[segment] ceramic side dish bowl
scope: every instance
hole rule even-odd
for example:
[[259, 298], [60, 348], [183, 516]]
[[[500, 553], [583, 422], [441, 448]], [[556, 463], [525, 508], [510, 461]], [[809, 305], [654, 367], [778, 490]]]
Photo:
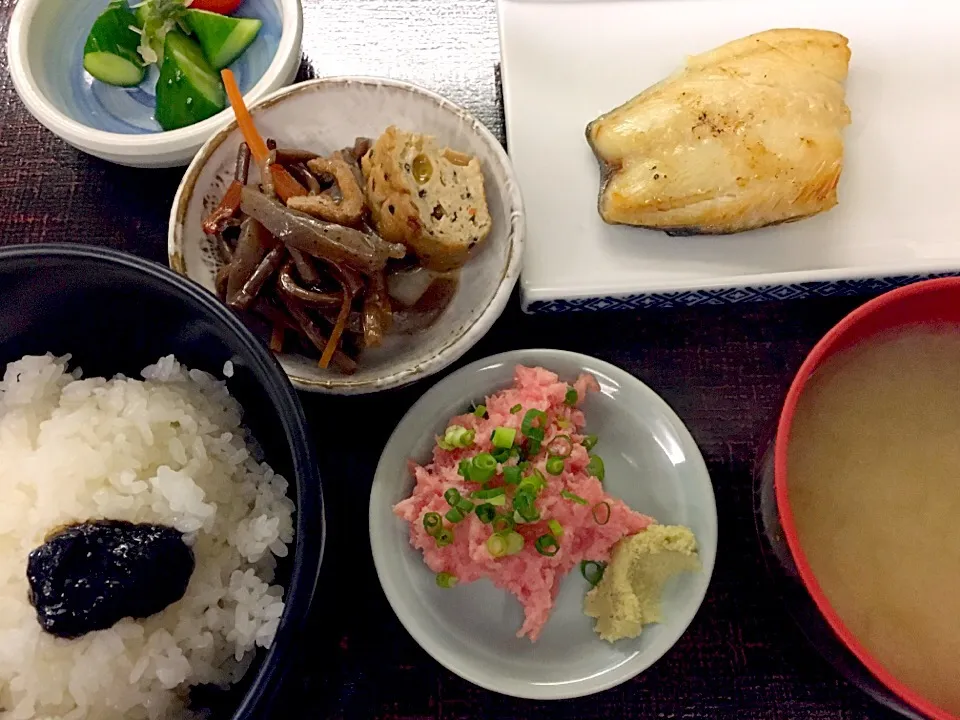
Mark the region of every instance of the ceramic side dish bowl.
[[[484, 125], [460, 108], [434, 93], [406, 83], [382, 79], [339, 77], [304, 82], [279, 91], [250, 109], [260, 133], [286, 147], [298, 147], [325, 155], [352, 144], [358, 136], [377, 138], [388, 126], [435, 136], [440, 143], [478, 158], [483, 169], [486, 194], [493, 227], [485, 241], [473, 251], [461, 271], [457, 292], [443, 314], [425, 330], [415, 335], [388, 335], [381, 347], [362, 352], [357, 373], [349, 375], [318, 368], [315, 360], [289, 353], [278, 357], [295, 386], [302, 390], [344, 394], [366, 393], [401, 386], [439, 371], [460, 357], [486, 333], [505, 307], [519, 273], [525, 232], [521, 195], [505, 150]], [[243, 137], [234, 122], [209, 140], [191, 164], [176, 195], [170, 217], [168, 248], [170, 266], [213, 291], [215, 274], [221, 262], [212, 240], [201, 229], [201, 220], [216, 206], [233, 176], [237, 151]]]
[[277, 567], [277, 581], [285, 586], [283, 617], [271, 649], [259, 654], [239, 684], [227, 692], [202, 693], [214, 719], [264, 717], [311, 605], [323, 552], [325, 530], [321, 488], [312, 446], [298, 398], [278, 365], [252, 334], [207, 292], [162, 266], [123, 253], [78, 245], [38, 244], [0, 248], [0, 301], [17, 311], [0, 316], [0, 369], [26, 354], [69, 353], [87, 377], [123, 374], [137, 378], [142, 368], [170, 352], [188, 366], [222, 377], [225, 361], [233, 362], [234, 375], [226, 380], [229, 391], [244, 407], [243, 422], [249, 427], [271, 466], [290, 480], [290, 496], [296, 502], [295, 535], [288, 557]]
[[[717, 514], [712, 486], [702, 456], [689, 432], [668, 405], [643, 383], [617, 367], [586, 356], [557, 350], [520, 350], [494, 356], [468, 365], [437, 384], [414, 405], [395, 430], [380, 459], [371, 493], [369, 524], [373, 557], [383, 589], [398, 617], [417, 642], [441, 664], [471, 682], [502, 694], [535, 699], [555, 699], [583, 696], [618, 685], [648, 668], [673, 646], [695, 616], [708, 587], [717, 551]], [[700, 573], [686, 573], [669, 581], [662, 599], [665, 622], [645, 627], [639, 638], [608, 644], [593, 632], [593, 620], [583, 614], [584, 595], [590, 587], [575, 568], [563, 581], [552, 614], [536, 643], [515, 636], [524, 614], [516, 598], [485, 580], [446, 589], [439, 588], [420, 551], [410, 545], [407, 523], [393, 514], [393, 505], [409, 496], [414, 484], [407, 460], [426, 462], [448, 420], [485, 396], [511, 385], [516, 365], [542, 366], [570, 382], [581, 372], [594, 374], [602, 390], [588, 395], [582, 406], [589, 432], [601, 437], [597, 448], [606, 465], [605, 490], [639, 512], [649, 514], [662, 523], [689, 526], [697, 537], [702, 565]]]
[[893, 677], [849, 630], [831, 605], [815, 576], [801, 545], [789, 499], [788, 448], [791, 429], [798, 402], [813, 375], [835, 355], [881, 333], [919, 324], [960, 322], [960, 278], [946, 278], [917, 283], [887, 293], [863, 305], [848, 315], [821, 340], [806, 359], [790, 387], [773, 437], [757, 465], [755, 499], [757, 528], [768, 563], [783, 599], [804, 634], [821, 654], [847, 679], [879, 702], [907, 717], [918, 719], [955, 720], [954, 716], [937, 707]]
[[[192, 126], [164, 132], [154, 119], [154, 89], [157, 73], [154, 67], [138, 88], [116, 88], [96, 81], [83, 69], [83, 47], [91, 27], [108, 0], [19, 0], [11, 17], [7, 45], [9, 70], [16, 90], [30, 113], [44, 126], [77, 149], [115, 163], [138, 167], [169, 167], [187, 164], [202, 144], [233, 115], [229, 109]], [[302, 10], [300, 0], [244, 0], [237, 14], [260, 19], [264, 25], [251, 47], [231, 66], [248, 103], [292, 82], [299, 66], [302, 31]]]

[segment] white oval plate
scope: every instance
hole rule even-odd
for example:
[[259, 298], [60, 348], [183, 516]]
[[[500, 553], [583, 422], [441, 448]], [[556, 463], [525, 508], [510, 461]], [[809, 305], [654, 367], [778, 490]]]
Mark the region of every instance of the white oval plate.
[[[524, 230], [522, 199], [506, 152], [489, 130], [464, 110], [436, 94], [407, 83], [383, 79], [340, 77], [303, 82], [273, 94], [250, 109], [260, 132], [283, 146], [301, 147], [325, 154], [353, 144], [356, 136], [377, 137], [390, 125], [434, 136], [449, 147], [478, 157], [483, 168], [486, 193], [493, 224], [489, 237], [472, 252], [461, 273], [459, 287], [450, 305], [430, 327], [416, 335], [390, 335], [380, 348], [362, 353], [359, 371], [349, 376], [318, 368], [316, 361], [296, 354], [283, 354], [278, 359], [297, 389], [338, 394], [361, 394], [401, 386], [435, 373], [459, 358], [486, 333], [505, 307], [520, 271]], [[219, 261], [213, 245], [201, 229], [200, 222], [219, 201], [233, 176], [236, 153], [242, 138], [234, 121], [206, 142], [189, 168], [176, 194], [170, 218], [168, 249], [170, 267], [212, 290]], [[252, 179], [258, 171], [251, 165]]]
[[[441, 664], [470, 682], [498, 693], [532, 699], [575, 698], [611, 688], [644, 671], [673, 646], [693, 619], [705, 595], [714, 566], [717, 546], [717, 513], [712, 485], [704, 461], [692, 437], [672, 409], [648, 387], [618, 367], [583, 355], [557, 350], [521, 350], [501, 354], [470, 364], [437, 384], [412, 407], [393, 433], [381, 457], [372, 487], [369, 518], [372, 552], [382, 587], [395, 613], [416, 641]], [[392, 507], [411, 493], [414, 481], [407, 468], [407, 460], [428, 461], [436, 434], [441, 433], [450, 417], [464, 412], [470, 403], [512, 384], [515, 365], [542, 366], [571, 381], [582, 371], [596, 376], [602, 392], [590, 394], [583, 405], [589, 432], [599, 435], [597, 450], [606, 464], [605, 488], [637, 511], [654, 516], [660, 523], [690, 526], [698, 539], [703, 571], [670, 580], [662, 599], [666, 622], [646, 627], [639, 638], [608, 644], [593, 632], [593, 621], [582, 613], [582, 602], [588, 586], [576, 569], [562, 583], [553, 612], [536, 644], [515, 635], [524, 618], [516, 598], [485, 580], [445, 590], [436, 586], [434, 575], [423, 562], [421, 553], [410, 545], [407, 523], [392, 514]]]

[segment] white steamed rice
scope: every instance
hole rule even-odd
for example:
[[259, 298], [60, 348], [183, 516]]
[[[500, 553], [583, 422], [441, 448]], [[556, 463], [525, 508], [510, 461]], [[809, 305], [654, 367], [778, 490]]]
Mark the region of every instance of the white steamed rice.
[[[68, 371], [68, 357], [29, 356], [8, 365], [0, 387], [0, 717], [11, 720], [61, 718], [65, 720], [182, 717], [187, 687], [203, 683], [228, 684], [240, 678], [252, 660], [255, 648], [271, 644], [283, 610], [283, 587], [271, 584], [277, 557], [284, 557], [293, 538], [293, 502], [286, 496], [287, 481], [255, 458], [257, 447], [241, 426], [241, 407], [212, 375], [184, 368], [171, 355], [143, 370], [143, 381], [121, 377], [80, 379], [80, 370]], [[28, 600], [27, 557], [53, 527], [93, 519], [109, 519], [166, 524], [179, 529], [193, 548], [197, 565], [183, 599], [145, 620], [124, 619], [111, 628], [68, 641], [44, 633]]]

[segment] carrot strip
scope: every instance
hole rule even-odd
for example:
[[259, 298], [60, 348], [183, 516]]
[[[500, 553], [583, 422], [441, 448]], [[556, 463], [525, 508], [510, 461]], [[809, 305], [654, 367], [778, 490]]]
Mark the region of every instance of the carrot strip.
[[[223, 69], [221, 74], [228, 97], [235, 114], [238, 125], [253, 156], [262, 169], [266, 163], [270, 152], [264, 140], [257, 130], [254, 122], [245, 104], [241, 93], [231, 70]], [[270, 170], [275, 190], [280, 199], [285, 203], [290, 197], [307, 195], [308, 191], [283, 167], [275, 163], [270, 166]]]
[[221, 224], [225, 221], [235, 216], [240, 207], [242, 185], [237, 180], [232, 181], [219, 204], [202, 223], [203, 232], [209, 235], [214, 235], [222, 230]]
[[[221, 74], [228, 97], [235, 114], [238, 125], [254, 158], [262, 168], [268, 159], [270, 152], [264, 140], [257, 130], [254, 122], [245, 104], [231, 69], [223, 69]], [[308, 191], [283, 167], [274, 163], [270, 167], [274, 188], [281, 200], [285, 203], [290, 197], [307, 195]]]
[[261, 165], [266, 162], [269, 152], [265, 142], [258, 132], [251, 116], [245, 104], [233, 73], [228, 67], [220, 71], [229, 101], [234, 111], [240, 129], [249, 148], [256, 161]]
[[346, 326], [350, 311], [352, 300], [352, 296], [344, 290], [342, 305], [336, 322], [332, 332], [319, 361], [319, 367], [323, 368], [327, 368], [340, 341], [342, 335]]
[[281, 353], [283, 349], [285, 333], [284, 326], [276, 322], [273, 326], [269, 343], [269, 349], [275, 353]]
[[274, 189], [281, 201], [286, 203], [289, 198], [296, 196], [306, 196], [308, 192], [286, 169], [277, 163], [270, 164], [270, 170], [273, 181]]

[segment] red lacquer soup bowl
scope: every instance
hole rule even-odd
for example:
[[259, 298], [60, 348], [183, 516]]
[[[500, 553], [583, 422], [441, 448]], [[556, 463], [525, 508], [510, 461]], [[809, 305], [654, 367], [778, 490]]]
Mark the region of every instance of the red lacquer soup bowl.
[[880, 333], [916, 325], [952, 323], [960, 324], [960, 278], [943, 278], [916, 283], [891, 291], [868, 302], [850, 313], [818, 343], [803, 363], [789, 390], [771, 441], [757, 464], [755, 505], [758, 530], [770, 570], [778, 581], [777, 587], [789, 610], [808, 639], [827, 660], [850, 681], [879, 702], [910, 718], [942, 720], [960, 720], [896, 679], [856, 638], [833, 609], [817, 581], [801, 546], [789, 500], [788, 445], [797, 404], [814, 373], [834, 355]]

